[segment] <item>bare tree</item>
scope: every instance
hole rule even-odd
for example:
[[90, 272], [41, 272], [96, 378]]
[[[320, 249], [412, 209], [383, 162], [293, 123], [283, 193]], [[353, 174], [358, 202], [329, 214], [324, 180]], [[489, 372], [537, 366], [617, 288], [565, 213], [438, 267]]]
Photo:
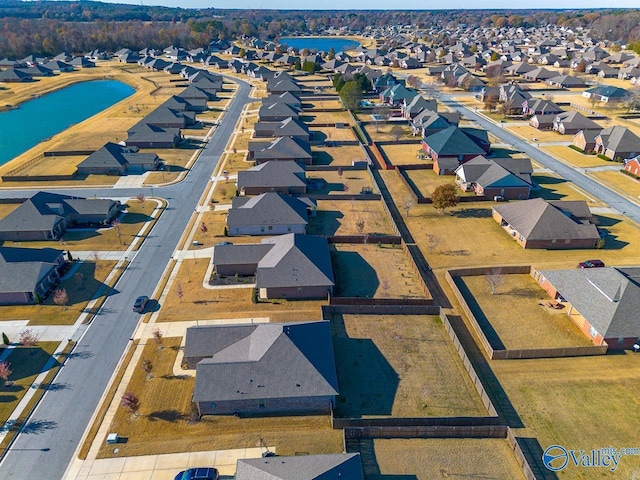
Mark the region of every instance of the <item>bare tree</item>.
[[73, 279], [75, 284], [78, 289], [78, 290], [82, 290], [85, 287], [83, 286], [84, 280], [84, 274], [80, 272], [76, 272], [73, 276]]
[[400, 125], [396, 124], [391, 128], [390, 133], [393, 137], [396, 142], [402, 137], [404, 133], [404, 129]]
[[493, 267], [490, 271], [485, 277], [488, 284], [491, 290], [492, 295], [495, 294], [499, 286], [503, 284], [505, 280], [505, 276], [500, 267]]
[[440, 242], [440, 238], [436, 235], [431, 233], [427, 235], [427, 246], [430, 254], [434, 252], [437, 247], [438, 247]]
[[163, 344], [163, 335], [159, 328], [155, 328], [152, 332], [152, 336], [153, 340], [159, 348], [162, 348]]
[[141, 364], [141, 368], [147, 375], [147, 379], [148, 379], [152, 378], [152, 374], [153, 366], [152, 361], [148, 359], [143, 359], [142, 363]]
[[142, 204], [144, 203], [146, 198], [144, 193], [139, 193], [136, 197], [137, 201]]
[[379, 132], [379, 126], [381, 122], [386, 122], [389, 118], [391, 114], [390, 107], [385, 104], [379, 104], [374, 109], [374, 113], [373, 117], [374, 119], [376, 132]]
[[365, 222], [363, 220], [359, 220], [355, 223], [356, 229], [357, 227], [358, 234], [362, 235], [365, 226]]
[[176, 286], [176, 295], [178, 298], [181, 303], [184, 295], [184, 292], [182, 286], [180, 282], [178, 282]]
[[501, 103], [500, 108], [500, 112], [503, 116], [505, 118], [510, 114], [513, 108], [513, 104], [512, 100], [508, 99], [507, 99]]
[[403, 200], [403, 207], [405, 211], [405, 217], [407, 218], [409, 217], [410, 209], [414, 206], [415, 200], [411, 197], [405, 197]]
[[123, 396], [121, 401], [121, 405], [128, 410], [130, 414], [136, 415], [140, 408], [140, 402], [138, 397], [132, 392], [126, 392]]
[[406, 79], [406, 85], [407, 85], [412, 88], [419, 89], [422, 83], [422, 82], [418, 76], [411, 74]]
[[381, 283], [381, 288], [383, 292], [383, 296], [387, 297], [388, 292], [390, 288], [390, 285], [388, 280], [387, 279], [383, 279], [383, 280]]
[[68, 295], [66, 291], [66, 289], [61, 287], [61, 288], [55, 290], [53, 298], [53, 301], [56, 305], [63, 306], [63, 310], [66, 310], [66, 306], [68, 302]]
[[200, 228], [201, 233], [206, 234], [208, 232], [208, 228], [206, 223], [204, 222], [202, 222], [199, 228]]
[[10, 363], [6, 362], [7, 361], [3, 361], [1, 362], [0, 363], [0, 379], [4, 380], [4, 384], [7, 385], [9, 376], [13, 373], [10, 367]]
[[19, 335], [19, 343], [27, 347], [32, 347], [36, 345], [38, 341], [38, 336], [34, 334], [33, 329], [26, 329], [21, 331]]
[[425, 98], [429, 100], [435, 99], [436, 100], [440, 98], [442, 90], [442, 86], [437, 82], [434, 81], [423, 85], [423, 90]]
[[121, 246], [122, 245], [123, 245], [122, 237], [122, 233], [120, 227], [120, 222], [118, 219], [114, 219], [111, 223], [111, 225], [116, 232], [117, 235]]
[[338, 176], [342, 177], [343, 175], [343, 168], [341, 167], [339, 167], [337, 171], [338, 175]]

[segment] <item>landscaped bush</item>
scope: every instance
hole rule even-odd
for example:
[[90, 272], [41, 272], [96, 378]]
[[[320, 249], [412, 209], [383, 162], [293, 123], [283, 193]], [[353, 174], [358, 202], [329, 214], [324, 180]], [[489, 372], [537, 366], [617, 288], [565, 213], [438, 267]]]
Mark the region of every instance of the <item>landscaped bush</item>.
[[586, 152], [578, 147], [574, 145], [569, 145], [569, 149], [570, 148], [582, 154], [585, 154]]
[[607, 161], [611, 161], [611, 159], [602, 154], [598, 154], [597, 157], [603, 160]]

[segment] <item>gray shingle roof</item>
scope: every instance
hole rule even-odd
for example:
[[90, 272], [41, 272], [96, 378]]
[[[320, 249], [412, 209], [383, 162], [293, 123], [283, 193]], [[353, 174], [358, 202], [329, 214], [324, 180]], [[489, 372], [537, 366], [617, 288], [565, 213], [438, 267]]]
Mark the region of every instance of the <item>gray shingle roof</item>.
[[276, 192], [268, 192], [252, 197], [234, 197], [232, 200], [232, 208], [228, 211], [227, 222], [229, 227], [261, 225], [306, 225], [308, 221], [307, 207], [309, 203], [301, 201], [298, 197], [294, 197]]
[[605, 338], [621, 338], [640, 337], [640, 321], [637, 316], [640, 309], [640, 268], [611, 268], [607, 268], [542, 271], [541, 272], [564, 298]]
[[238, 459], [235, 480], [363, 480], [363, 472], [359, 453], [315, 455], [287, 457], [271, 457], [251, 459]]
[[[495, 211], [516, 230], [528, 240], [594, 239], [594, 241], [600, 237], [596, 225], [573, 220], [560, 209], [565, 202], [560, 201], [551, 203], [540, 198], [528, 200], [493, 207]], [[575, 203], [586, 203], [581, 201]], [[566, 207], [575, 207], [569, 205]]]
[[185, 357], [208, 357], [198, 363], [196, 370], [196, 384], [193, 397], [195, 402], [211, 402], [250, 399], [293, 398], [316, 396], [332, 396], [338, 394], [338, 385], [329, 322], [272, 323], [249, 325], [219, 325], [188, 328], [185, 343]]
[[57, 259], [64, 253], [60, 250], [48, 248], [39, 249], [21, 248], [0, 247], [0, 293], [34, 292], [40, 280], [54, 268]]
[[468, 155], [474, 154], [481, 155], [486, 152], [473, 141], [469, 137], [464, 131], [455, 126], [452, 126], [426, 137], [424, 141], [428, 146], [440, 156], [456, 156], [461, 154]]
[[257, 275], [257, 287], [260, 288], [334, 286], [334, 278], [330, 255], [326, 238], [316, 236], [296, 234], [293, 233], [261, 240], [265, 244], [273, 243], [274, 245], [258, 264]]
[[[289, 137], [279, 137], [265, 147], [255, 151], [254, 156], [255, 160], [287, 160], [310, 159], [312, 158], [311, 148], [308, 142]], [[264, 145], [261, 141], [260, 145]]]
[[239, 189], [250, 187], [263, 187], [267, 188], [272, 187], [301, 187], [306, 186], [305, 169], [294, 161], [269, 161], [243, 171], [239, 171], [237, 181]]

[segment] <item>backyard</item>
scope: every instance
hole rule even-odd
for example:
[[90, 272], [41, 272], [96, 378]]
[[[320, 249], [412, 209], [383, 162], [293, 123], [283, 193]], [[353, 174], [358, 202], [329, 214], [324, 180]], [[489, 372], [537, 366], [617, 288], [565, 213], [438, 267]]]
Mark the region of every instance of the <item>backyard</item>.
[[377, 417], [381, 416], [412, 417], [484, 416], [488, 415], [472, 383], [439, 318], [434, 316], [406, 316], [394, 315], [386, 316], [368, 315], [364, 316], [335, 314], [331, 318], [340, 392], [336, 408], [336, 417]]
[[365, 161], [366, 157], [362, 149], [357, 145], [343, 145], [339, 146], [329, 147], [312, 146], [313, 165], [351, 166], [353, 161]]
[[390, 144], [378, 145], [379, 149], [392, 165], [404, 165], [427, 164], [431, 164], [431, 160], [423, 160], [418, 158], [418, 152], [422, 152], [420, 143], [410, 144], [398, 144], [388, 143]]
[[335, 296], [371, 298], [425, 298], [427, 294], [422, 287], [416, 274], [410, 264], [409, 258], [399, 245], [376, 245], [374, 237], [368, 245], [351, 244], [337, 244], [331, 252], [333, 266], [336, 278]]
[[[317, 200], [316, 217], [310, 216], [307, 234], [324, 235], [394, 234], [389, 220], [379, 200]], [[358, 222], [363, 222], [361, 233], [359, 229]], [[375, 242], [374, 237], [370, 241]]]
[[550, 299], [544, 290], [527, 274], [500, 274], [498, 269], [495, 274], [458, 277], [455, 280], [467, 303], [483, 328], [492, 345], [502, 344], [505, 349], [573, 347], [593, 345], [571, 320], [564, 309], [558, 310], [549, 307], [548, 303]]
[[[120, 406], [117, 410], [109, 431], [116, 432], [127, 441], [118, 445], [119, 452], [115, 453], [113, 447], [104, 443], [99, 453], [99, 458], [160, 454], [255, 447], [256, 442], [262, 438], [267, 446], [273, 446], [279, 455], [337, 453], [342, 451], [342, 431], [332, 429], [329, 416], [248, 418], [221, 416], [206, 416], [197, 421], [191, 416], [192, 408], [191, 398], [196, 378], [189, 376], [175, 376], [173, 370], [181, 338], [164, 338], [162, 349], [152, 342], [147, 344], [127, 386], [127, 391], [133, 392], [140, 399], [140, 411], [134, 416]], [[143, 359], [149, 359], [153, 366], [153, 377], [149, 379], [141, 367]]]

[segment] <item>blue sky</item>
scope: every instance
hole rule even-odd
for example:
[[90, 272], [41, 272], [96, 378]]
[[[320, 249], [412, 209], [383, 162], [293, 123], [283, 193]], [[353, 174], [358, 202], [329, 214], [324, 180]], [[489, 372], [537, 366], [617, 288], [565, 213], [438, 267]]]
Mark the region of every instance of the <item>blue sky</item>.
[[[345, 0], [324, 0], [320, 2], [313, 2], [290, 0], [167, 0], [102, 0], [111, 3], [119, 3], [155, 5], [190, 8], [203, 8], [208, 7], [245, 9], [254, 8], [285, 9], [315, 9], [319, 6], [323, 9], [345, 9]], [[351, 0], [348, 4], [348, 9], [388, 9], [391, 4], [394, 9], [440, 9], [444, 8], [459, 9], [507, 9], [515, 7], [513, 0], [482, 0], [478, 1], [458, 0], [445, 4], [434, 1], [421, 2], [414, 0], [396, 0], [392, 2], [380, 0]], [[556, 0], [523, 0], [517, 4], [519, 8], [560, 8], [564, 9], [601, 8], [638, 8], [638, 0], [614, 0], [604, 3], [600, 0], [566, 0], [560, 3]]]

